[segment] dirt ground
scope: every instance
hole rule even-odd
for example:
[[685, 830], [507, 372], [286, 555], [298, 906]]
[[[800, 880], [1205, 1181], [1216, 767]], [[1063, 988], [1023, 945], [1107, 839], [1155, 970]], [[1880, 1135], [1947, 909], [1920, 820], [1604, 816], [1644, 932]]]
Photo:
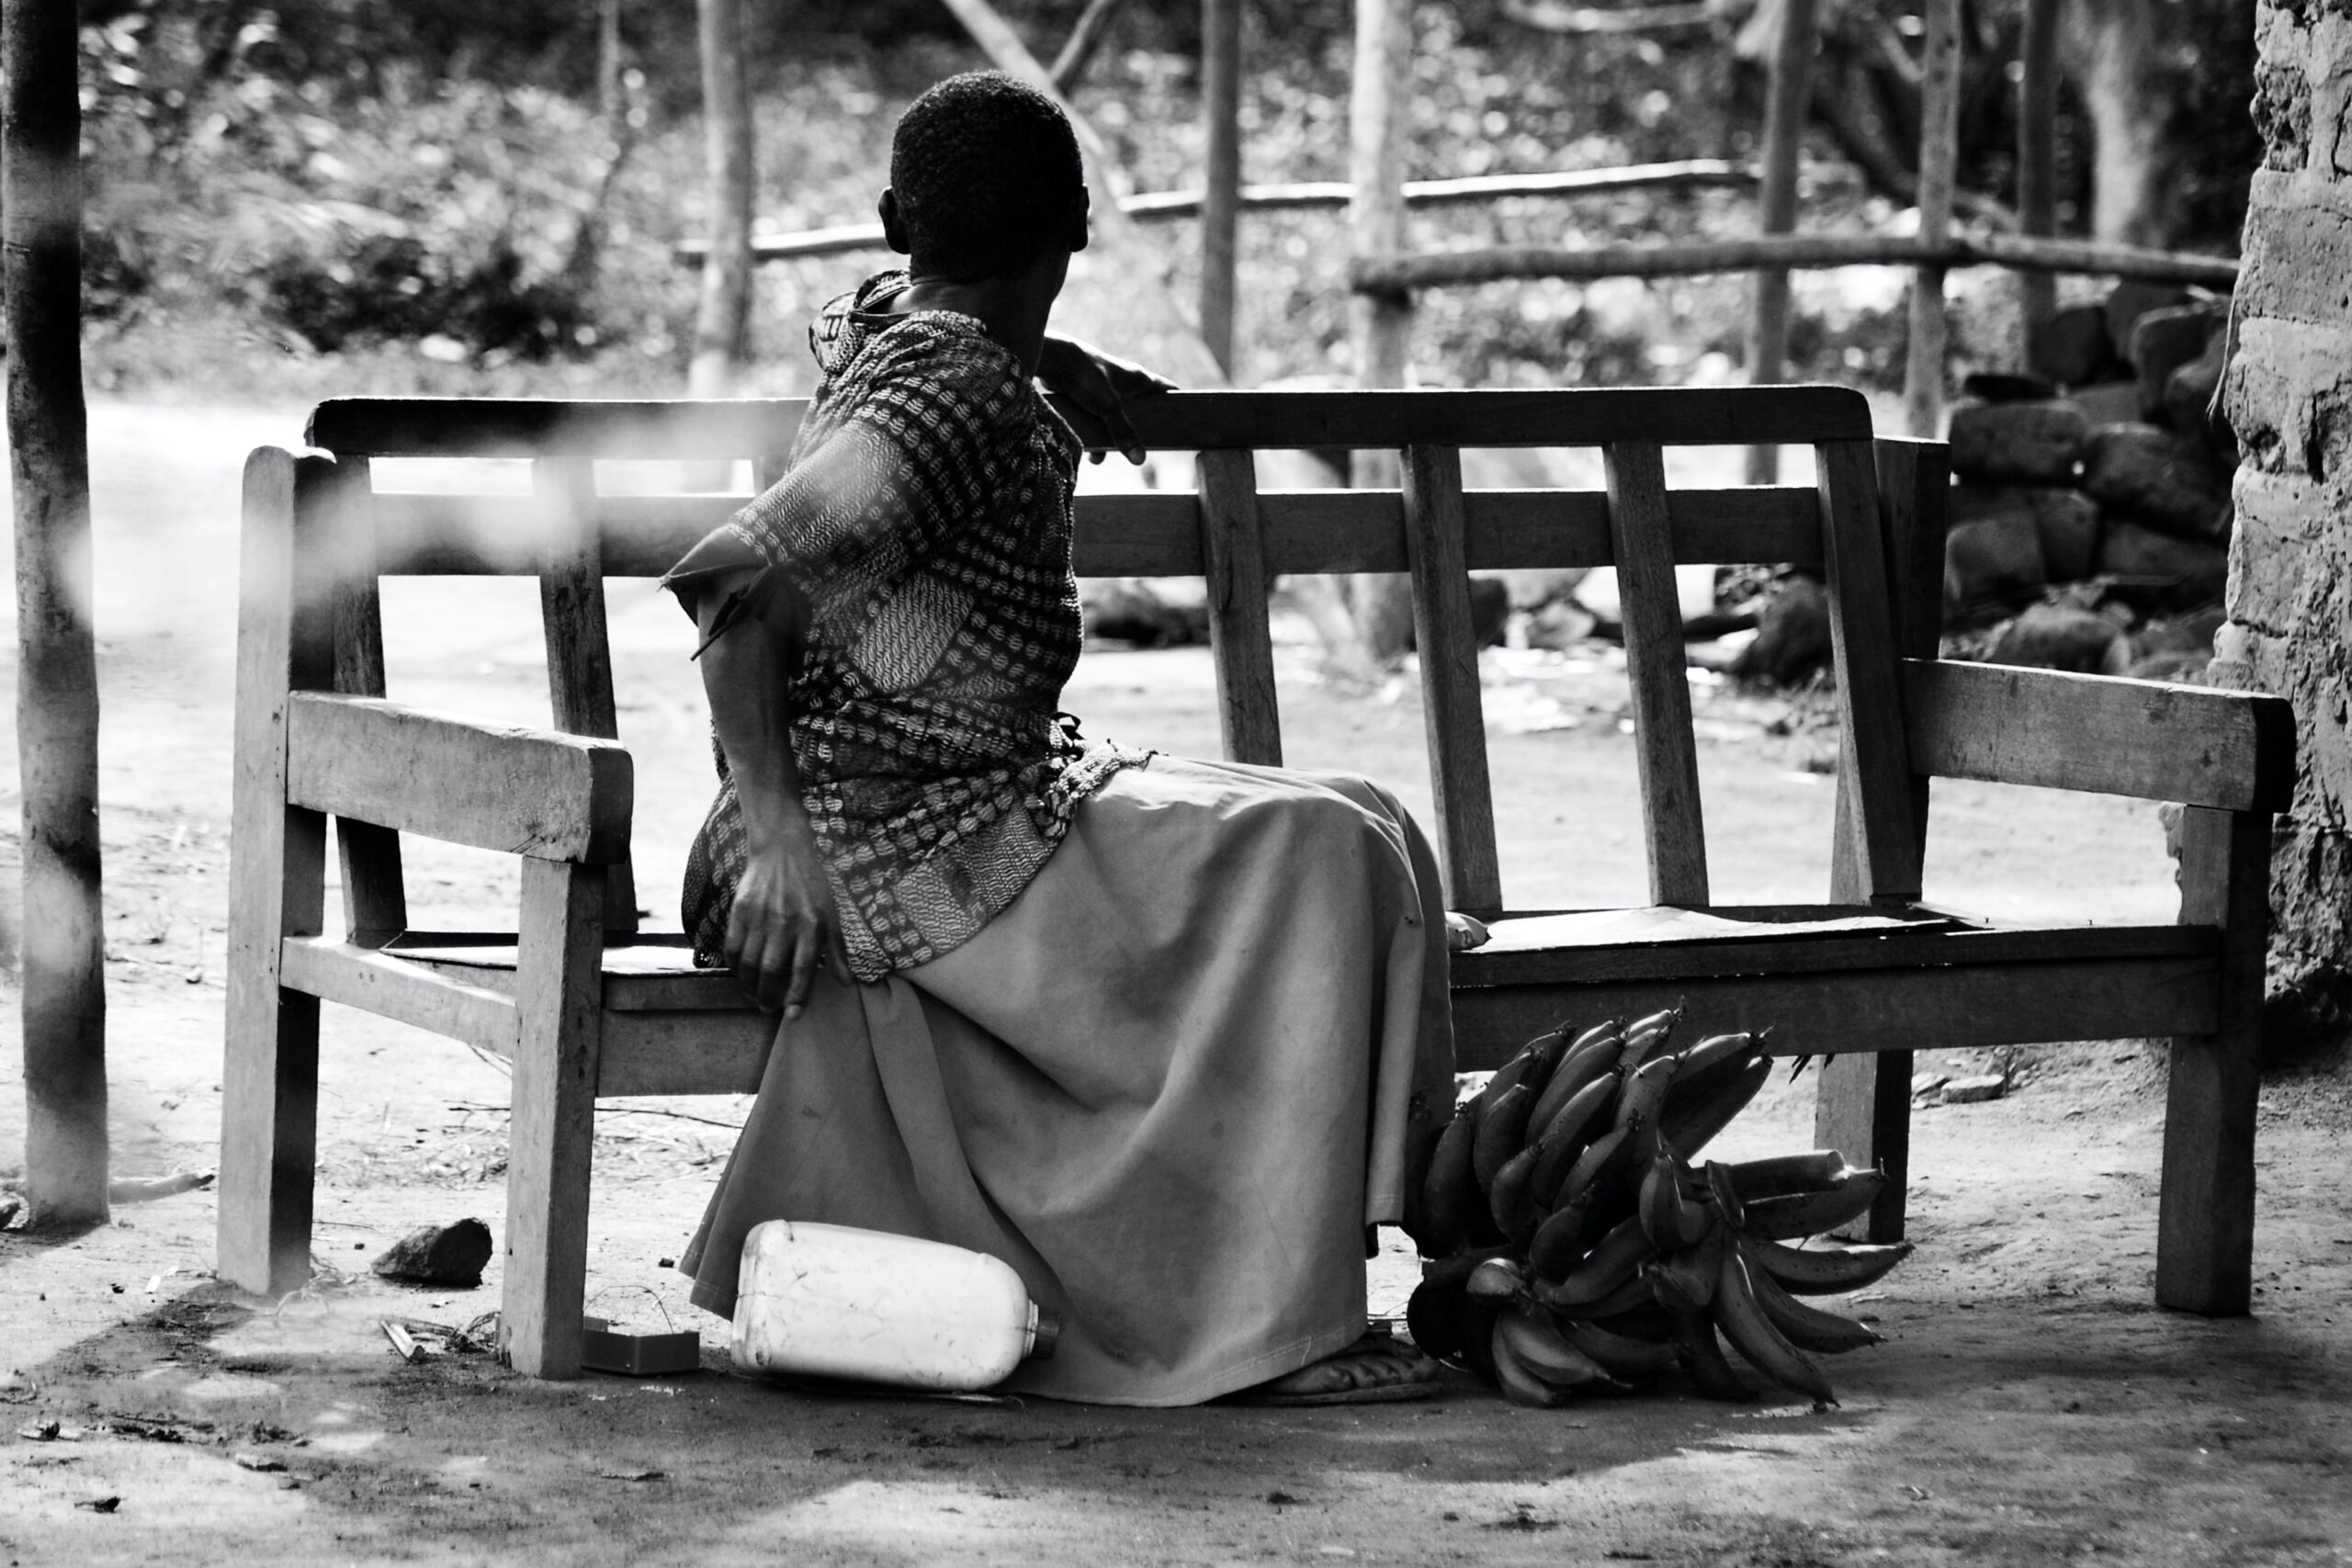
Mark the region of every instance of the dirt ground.
[[[0, 1234], [0, 1557], [14, 1562], [1213, 1562], [1277, 1561], [1812, 1564], [2060, 1562], [2329, 1563], [2352, 1558], [2352, 1178], [2339, 1154], [2352, 1114], [2345, 1075], [2301, 1077], [2265, 1090], [2254, 1316], [2207, 1322], [2150, 1304], [2163, 1048], [2128, 1040], [2031, 1053], [2007, 1099], [1917, 1113], [1912, 1259], [1864, 1301], [1889, 1343], [1830, 1363], [1843, 1406], [1709, 1404], [1672, 1382], [1641, 1397], [1524, 1412], [1464, 1378], [1430, 1404], [1307, 1411], [1218, 1407], [1160, 1413], [1021, 1403], [810, 1396], [731, 1377], [720, 1324], [685, 1306], [675, 1258], [744, 1108], [728, 1098], [607, 1104], [597, 1137], [591, 1309], [628, 1324], [698, 1325], [705, 1370], [671, 1380], [531, 1383], [477, 1354], [401, 1363], [377, 1327], [387, 1315], [460, 1326], [494, 1305], [497, 1288], [424, 1292], [375, 1280], [365, 1263], [410, 1226], [475, 1213], [502, 1228], [505, 1084], [499, 1067], [448, 1042], [328, 1010], [315, 1286], [279, 1304], [243, 1300], [209, 1279], [213, 1201], [203, 1190], [119, 1211], [114, 1224], [73, 1235]], [[94, 408], [114, 1132], [119, 1175], [209, 1168], [217, 1134], [237, 462], [254, 442], [297, 438], [295, 411]], [[1521, 907], [1639, 899], [1644, 877], [1621, 677], [1607, 658], [1494, 656], [1487, 692], [1509, 897]], [[2152, 807], [1939, 785], [1928, 895], [1986, 913], [2165, 919], [2174, 895]], [[1816, 897], [1827, 875], [1826, 742], [1810, 707], [1697, 683], [1703, 773], [1718, 893], [1752, 900]], [[664, 922], [708, 780], [704, 725], [678, 615], [639, 581], [611, 591], [622, 725], [639, 764], [639, 898]], [[393, 694], [495, 718], [544, 720], [543, 671], [527, 589], [392, 586], [387, 604]], [[1374, 772], [1426, 810], [1418, 706], [1409, 690], [1337, 693], [1292, 648], [1282, 690], [1292, 762]], [[1215, 750], [1206, 660], [1184, 651], [1090, 654], [1069, 702], [1098, 731], [1180, 751]], [[514, 894], [513, 873], [481, 856], [420, 850], [409, 867], [418, 924], [492, 918]], [[1779, 1081], [1719, 1145], [1734, 1156], [1809, 1146], [1811, 1080]], [[0, 1093], [0, 1188], [15, 1179], [23, 1113], [11, 991]], [[1393, 1247], [1373, 1266], [1374, 1311], [1400, 1311], [1414, 1265]]]

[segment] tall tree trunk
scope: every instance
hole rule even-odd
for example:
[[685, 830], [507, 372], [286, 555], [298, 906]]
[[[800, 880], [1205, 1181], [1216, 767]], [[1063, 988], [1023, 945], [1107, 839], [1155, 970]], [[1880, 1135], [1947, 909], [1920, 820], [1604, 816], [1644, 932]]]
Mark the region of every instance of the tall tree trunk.
[[[1759, 231], [1768, 235], [1793, 231], [1797, 208], [1797, 171], [1803, 141], [1809, 77], [1817, 33], [1815, 0], [1778, 0], [1774, 16], [1759, 197]], [[1755, 274], [1747, 347], [1747, 378], [1751, 385], [1783, 381], [1792, 295], [1787, 272], [1764, 270]], [[1763, 445], [1749, 448], [1745, 473], [1749, 484], [1777, 483], [1780, 454], [1778, 446]]]
[[54, 1224], [99, 1221], [107, 1215], [107, 1077], [97, 789], [97, 695], [89, 612], [92, 573], [85, 418], [79, 344], [81, 200], [75, 0], [0, 0], [0, 236], [5, 236], [6, 408], [14, 497], [20, 649], [18, 706], [24, 895], [22, 1048], [28, 1100], [26, 1173], [35, 1219]]
[[[1402, 253], [1405, 245], [1404, 175], [1411, 105], [1413, 35], [1411, 0], [1357, 0], [1354, 61], [1351, 102], [1351, 247], [1355, 256]], [[1349, 304], [1358, 385], [1365, 389], [1402, 388], [1408, 380], [1414, 304], [1410, 294], [1353, 294]], [[1343, 580], [1361, 643], [1360, 649], [1329, 650], [1339, 668], [1386, 662], [1403, 653], [1412, 631], [1409, 580], [1399, 574], [1358, 574]], [[1400, 483], [1398, 455], [1393, 451], [1359, 451], [1351, 455], [1351, 483], [1362, 488], [1394, 488]]]
[[694, 397], [730, 396], [747, 358], [753, 272], [752, 232], [754, 174], [752, 123], [744, 68], [741, 0], [696, 0], [709, 179], [709, 252], [704, 265], [689, 387]]
[[1206, 149], [1202, 220], [1201, 333], [1228, 378], [1233, 374], [1237, 238], [1240, 166], [1238, 110], [1240, 71], [1240, 0], [1204, 0], [1201, 85], [1202, 111]]

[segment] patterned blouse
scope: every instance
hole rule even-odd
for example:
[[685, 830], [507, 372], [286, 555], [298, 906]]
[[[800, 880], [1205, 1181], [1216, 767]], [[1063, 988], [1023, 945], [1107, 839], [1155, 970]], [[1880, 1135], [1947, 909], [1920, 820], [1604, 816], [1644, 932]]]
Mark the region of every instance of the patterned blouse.
[[[779, 573], [806, 604], [805, 652], [790, 684], [792, 748], [816, 841], [827, 861], [853, 974], [867, 982], [944, 953], [975, 934], [1025, 887], [1064, 836], [1077, 803], [1142, 752], [1081, 741], [1057, 705], [1080, 649], [1081, 623], [1071, 555], [1071, 500], [1080, 444], [1012, 355], [972, 317], [936, 310], [890, 317], [872, 310], [908, 285], [905, 274], [882, 273], [825, 308], [809, 332], [822, 378], [785, 478], [697, 545], [663, 581], [692, 605], [697, 581], [757, 564], [767, 585]], [[691, 852], [682, 914], [699, 964], [720, 965], [729, 910], [747, 852], [739, 804], [722, 756], [720, 791]]]

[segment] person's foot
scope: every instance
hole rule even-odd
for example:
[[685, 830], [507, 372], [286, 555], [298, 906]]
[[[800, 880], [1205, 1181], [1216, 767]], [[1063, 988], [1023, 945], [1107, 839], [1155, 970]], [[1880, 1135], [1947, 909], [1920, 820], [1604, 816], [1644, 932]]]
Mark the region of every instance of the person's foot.
[[1296, 1371], [1244, 1391], [1239, 1397], [1251, 1402], [1288, 1404], [1372, 1403], [1421, 1398], [1433, 1392], [1441, 1369], [1430, 1357], [1381, 1329], [1370, 1330], [1348, 1347]]

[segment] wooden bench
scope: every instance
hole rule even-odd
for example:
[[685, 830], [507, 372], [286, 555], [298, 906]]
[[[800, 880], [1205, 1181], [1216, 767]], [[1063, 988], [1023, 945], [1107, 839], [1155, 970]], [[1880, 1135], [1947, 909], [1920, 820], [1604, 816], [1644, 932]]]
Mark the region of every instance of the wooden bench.
[[[1081, 499], [1076, 556], [1081, 575], [1206, 576], [1223, 739], [1231, 758], [1281, 762], [1267, 586], [1281, 572], [1408, 572], [1449, 905], [1497, 917], [1493, 946], [1453, 960], [1461, 1066], [1486, 1067], [1555, 1021], [1688, 1001], [1712, 1025], [1776, 1023], [1781, 1051], [1840, 1054], [1822, 1077], [1820, 1138], [1897, 1174], [1871, 1230], [1899, 1235], [1913, 1050], [2128, 1036], [2172, 1037], [2156, 1295], [2166, 1305], [2223, 1314], [2248, 1307], [2257, 1051], [2271, 814], [2288, 800], [2293, 749], [2286, 705], [2263, 696], [1939, 660], [1936, 632], [1948, 470], [1940, 445], [1873, 438], [1866, 400], [1837, 388], [1516, 392], [1176, 393], [1136, 411], [1148, 446], [1199, 452], [1199, 491]], [[220, 1259], [222, 1275], [259, 1292], [295, 1289], [309, 1277], [320, 999], [419, 1024], [512, 1060], [513, 1101], [502, 1336], [514, 1366], [552, 1378], [577, 1372], [593, 1120], [598, 1097], [753, 1090], [774, 1031], [723, 973], [695, 972], [678, 938], [638, 935], [628, 858], [632, 771], [616, 735], [602, 578], [658, 575], [743, 497], [597, 494], [597, 458], [749, 459], [762, 482], [776, 475], [803, 405], [347, 400], [315, 411], [309, 454], [258, 449], [246, 468]], [[1514, 916], [1504, 913], [1466, 571], [1605, 565], [1619, 570], [1653, 910]], [[1712, 907], [1674, 564], [1803, 562], [1827, 581], [1838, 682], [1838, 816], [1827, 902], [1796, 909]], [[1940, 775], [2183, 802], [2178, 924], [2029, 929], [1957, 918], [1919, 903], [1928, 780]], [[537, 573], [555, 728], [529, 732], [413, 711], [384, 700], [379, 576]], [[521, 856], [521, 914], [514, 933], [434, 933], [408, 930], [399, 834], [411, 832]], [[1662, 446], [1810, 445], [1819, 478], [1813, 487], [1669, 491]], [[1600, 447], [1606, 491], [1464, 491], [1462, 446]], [[1253, 448], [1385, 448], [1402, 453], [1401, 491], [1260, 491]], [[371, 482], [371, 458], [528, 457], [530, 497], [390, 493]], [[337, 819], [345, 908], [331, 931], [322, 894], [327, 818]]]

